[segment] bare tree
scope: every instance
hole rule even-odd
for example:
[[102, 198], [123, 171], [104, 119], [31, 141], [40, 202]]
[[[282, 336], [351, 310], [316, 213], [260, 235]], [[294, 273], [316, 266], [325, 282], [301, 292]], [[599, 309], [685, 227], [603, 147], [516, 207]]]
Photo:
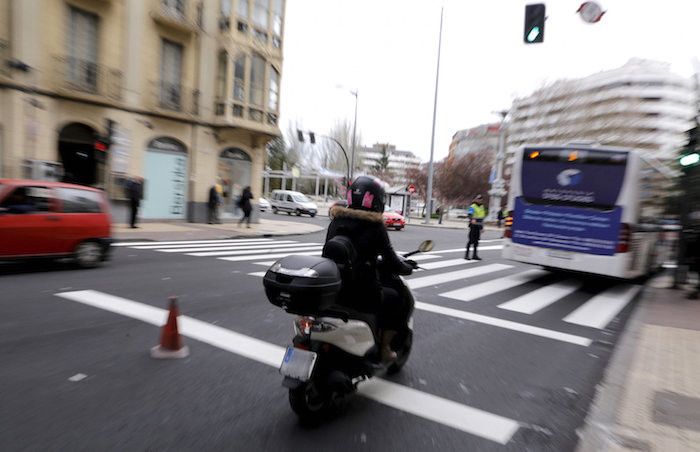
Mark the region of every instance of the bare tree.
[[469, 203], [475, 195], [480, 194], [486, 196], [489, 186], [489, 176], [491, 168], [492, 159], [491, 155], [484, 153], [470, 153], [464, 156], [456, 158], [447, 158], [437, 164], [435, 172], [435, 184], [438, 197], [442, 204], [465, 205]]
[[381, 144], [380, 147], [380, 157], [375, 165], [370, 169], [370, 173], [375, 176], [379, 178], [390, 185], [393, 184], [394, 175], [392, 173], [389, 168], [390, 157], [389, 144]]

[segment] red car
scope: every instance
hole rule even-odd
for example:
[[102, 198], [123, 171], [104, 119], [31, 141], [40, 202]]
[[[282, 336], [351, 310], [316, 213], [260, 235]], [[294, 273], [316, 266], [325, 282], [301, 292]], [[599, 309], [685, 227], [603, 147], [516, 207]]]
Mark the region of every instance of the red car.
[[73, 257], [81, 267], [94, 267], [109, 257], [111, 239], [111, 220], [108, 203], [103, 192], [93, 188], [65, 183], [25, 180], [0, 179], [0, 259], [11, 258], [50, 257]]
[[387, 228], [393, 228], [398, 231], [398, 230], [402, 230], [405, 226], [405, 218], [397, 212], [387, 206], [383, 213], [384, 223]]

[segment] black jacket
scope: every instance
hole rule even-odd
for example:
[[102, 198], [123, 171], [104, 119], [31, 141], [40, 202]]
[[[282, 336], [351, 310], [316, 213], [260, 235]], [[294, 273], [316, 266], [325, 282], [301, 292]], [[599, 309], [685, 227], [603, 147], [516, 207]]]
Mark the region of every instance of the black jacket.
[[331, 209], [331, 215], [333, 219], [328, 229], [326, 240], [327, 241], [338, 235], [346, 236], [351, 240], [357, 253], [359, 268], [355, 269], [356, 284], [355, 295], [360, 300], [365, 300], [357, 307], [362, 310], [367, 310], [381, 298], [381, 287], [377, 272], [377, 257], [382, 255], [383, 265], [387, 265], [387, 269], [395, 274], [408, 274], [412, 273], [412, 267], [400, 260], [393, 249], [381, 213], [352, 209], [336, 206]]
[[251, 191], [246, 189], [244, 189], [241, 195], [239, 202], [239, 206], [244, 212], [248, 212], [252, 210], [252, 206], [251, 201], [253, 197], [253, 195]]

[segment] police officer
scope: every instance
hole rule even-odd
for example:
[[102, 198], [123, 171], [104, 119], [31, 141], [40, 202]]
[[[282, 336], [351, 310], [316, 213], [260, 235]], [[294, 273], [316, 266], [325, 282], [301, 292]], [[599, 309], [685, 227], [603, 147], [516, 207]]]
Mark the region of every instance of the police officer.
[[465, 257], [466, 260], [470, 260], [469, 254], [470, 246], [473, 245], [474, 250], [471, 259], [477, 260], [481, 260], [477, 253], [478, 244], [483, 226], [483, 221], [486, 215], [486, 209], [483, 203], [482, 195], [478, 194], [474, 199], [467, 212], [469, 223], [469, 236], [466, 248]]

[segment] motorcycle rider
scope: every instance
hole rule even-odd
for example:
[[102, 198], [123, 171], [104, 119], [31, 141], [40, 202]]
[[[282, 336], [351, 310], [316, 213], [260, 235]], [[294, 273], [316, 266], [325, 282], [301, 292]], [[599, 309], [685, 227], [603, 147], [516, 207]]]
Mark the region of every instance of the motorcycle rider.
[[382, 286], [378, 278], [377, 267], [377, 257], [382, 255], [382, 263], [393, 274], [409, 275], [415, 267], [415, 262], [401, 260], [393, 250], [383, 219], [385, 191], [382, 182], [377, 178], [366, 176], [359, 176], [349, 188], [347, 195], [348, 207], [336, 206], [332, 207], [330, 212], [333, 219], [329, 226], [326, 241], [340, 235], [350, 238], [357, 254], [357, 265], [349, 299], [353, 302], [352, 307], [360, 311], [378, 314], [379, 327], [382, 331], [381, 344], [381, 357], [384, 362], [390, 362], [396, 359], [397, 355], [391, 348], [391, 343], [398, 331], [407, 324], [410, 313], [410, 306], [395, 289]]

